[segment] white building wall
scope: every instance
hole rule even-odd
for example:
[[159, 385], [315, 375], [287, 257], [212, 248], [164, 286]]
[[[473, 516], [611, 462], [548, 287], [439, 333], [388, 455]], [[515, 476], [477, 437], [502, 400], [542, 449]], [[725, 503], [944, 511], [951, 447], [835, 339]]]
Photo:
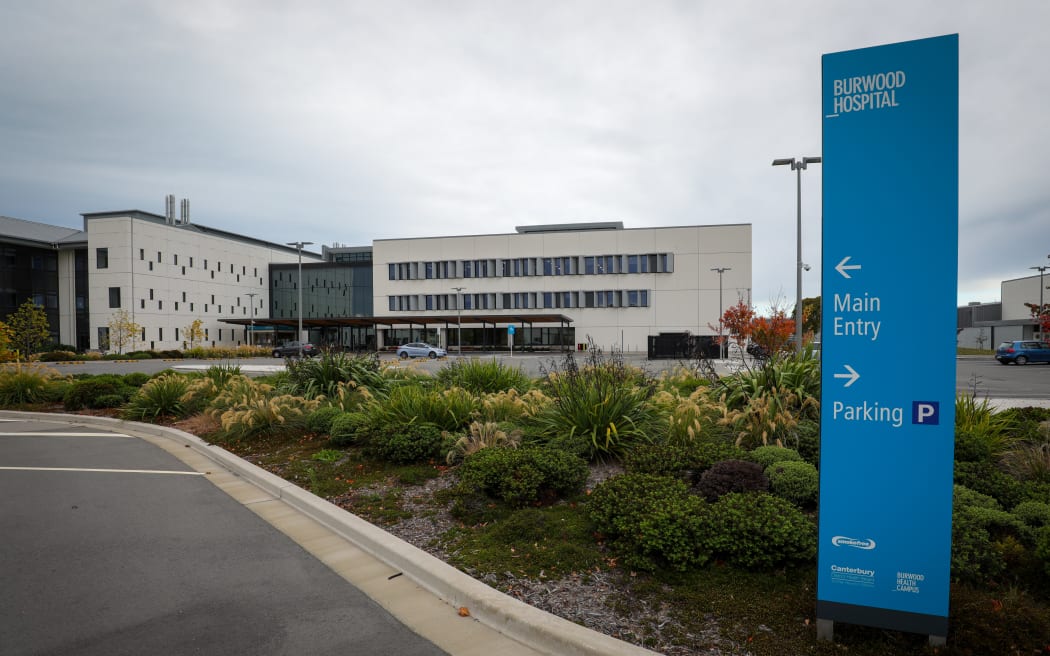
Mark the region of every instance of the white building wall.
[[[251, 316], [249, 292], [255, 293], [254, 302], [259, 316], [268, 316], [268, 265], [272, 262], [296, 262], [297, 253], [277, 246], [200, 230], [194, 225], [169, 225], [162, 217], [139, 213], [135, 216], [87, 216], [85, 222], [88, 239], [89, 300], [92, 348], [98, 348], [98, 328], [107, 326], [118, 309], [109, 307], [109, 287], [120, 287], [120, 305], [145, 332], [132, 349], [178, 350], [184, 346], [186, 327], [199, 318], [207, 335], [204, 346], [235, 346], [246, 342], [244, 328], [219, 322], [224, 318], [242, 318]], [[109, 267], [98, 269], [97, 248], [108, 248]], [[304, 253], [303, 262], [320, 261], [318, 257]]]
[[[1031, 309], [1023, 304], [1028, 303], [1038, 305], [1040, 298], [1040, 285], [1050, 285], [1050, 274], [1042, 276], [1037, 275], [1001, 282], [1002, 320], [1032, 319]], [[1050, 303], [1050, 290], [1043, 288], [1043, 303]], [[1016, 339], [1023, 339], [1021, 336]]]
[[[536, 233], [383, 240], [373, 242], [375, 314], [384, 316], [456, 314], [456, 309], [427, 311], [424, 305], [412, 310], [390, 311], [388, 297], [454, 294], [453, 287], [465, 287], [463, 293], [480, 294], [488, 293], [647, 290], [649, 298], [648, 307], [593, 308], [576, 307], [512, 309], [495, 308], [463, 310], [464, 318], [473, 313], [496, 314], [562, 314], [573, 319], [578, 343], [590, 337], [603, 349], [614, 347], [630, 351], [645, 351], [648, 336], [664, 332], [689, 332], [702, 335], [716, 335], [719, 309], [719, 276], [711, 268], [730, 267], [723, 275], [723, 309], [741, 300], [749, 301], [751, 284], [751, 226], [747, 224]], [[445, 279], [425, 279], [421, 270], [419, 280], [389, 280], [388, 265], [394, 263], [438, 261], [495, 260], [497, 268], [501, 259], [587, 256], [643, 254], [668, 253], [674, 262], [672, 273], [629, 273], [502, 277], [464, 278], [458, 265], [456, 276]]]

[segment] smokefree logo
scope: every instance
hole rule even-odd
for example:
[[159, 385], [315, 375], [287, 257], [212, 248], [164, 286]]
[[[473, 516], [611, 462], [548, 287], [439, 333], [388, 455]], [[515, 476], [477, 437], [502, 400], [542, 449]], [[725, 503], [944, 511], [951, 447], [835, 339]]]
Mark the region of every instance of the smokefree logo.
[[876, 547], [876, 542], [872, 539], [859, 539], [842, 536], [834, 536], [831, 540], [832, 545], [838, 547], [850, 547], [865, 550], [874, 550]]

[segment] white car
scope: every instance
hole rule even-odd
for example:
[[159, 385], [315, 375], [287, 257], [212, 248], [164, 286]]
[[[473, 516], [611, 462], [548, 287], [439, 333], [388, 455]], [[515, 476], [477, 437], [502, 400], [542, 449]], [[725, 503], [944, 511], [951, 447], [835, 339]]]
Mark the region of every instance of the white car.
[[422, 342], [415, 342], [402, 345], [398, 347], [397, 352], [398, 357], [402, 359], [406, 359], [410, 357], [427, 357], [431, 359], [439, 357], [446, 357], [447, 353], [445, 349], [427, 344]]

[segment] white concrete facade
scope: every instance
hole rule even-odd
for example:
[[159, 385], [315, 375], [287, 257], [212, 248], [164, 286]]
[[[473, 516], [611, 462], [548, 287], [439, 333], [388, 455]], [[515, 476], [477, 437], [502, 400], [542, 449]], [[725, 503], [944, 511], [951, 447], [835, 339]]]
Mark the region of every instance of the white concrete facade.
[[[586, 229], [587, 223], [545, 232], [535, 228], [512, 234], [376, 240], [373, 244], [375, 314], [393, 317], [404, 316], [450, 315], [461, 311], [466, 325], [472, 312], [487, 314], [562, 314], [572, 319], [577, 342], [586, 342], [589, 336], [603, 350], [646, 351], [649, 336], [665, 332], [690, 332], [697, 335], [715, 335], [721, 311], [741, 300], [750, 302], [752, 261], [752, 225], [738, 224], [626, 229]], [[722, 303], [719, 307], [719, 275], [714, 268], [728, 268], [722, 275]], [[460, 295], [453, 287], [465, 287]]]
[[[199, 318], [206, 333], [203, 346], [235, 346], [245, 343], [244, 328], [221, 323], [220, 319], [247, 317], [251, 314], [249, 293], [255, 293], [254, 302], [259, 316], [269, 316], [268, 267], [270, 263], [296, 262], [298, 257], [294, 248], [191, 224], [168, 223], [164, 216], [137, 211], [84, 214], [84, 223], [88, 238], [88, 286], [92, 348], [99, 348], [100, 330], [107, 327], [118, 310], [126, 310], [132, 320], [144, 328], [135, 345], [124, 350], [148, 349], [165, 350], [184, 348], [186, 327]], [[322, 261], [316, 254], [303, 252], [303, 262]]]

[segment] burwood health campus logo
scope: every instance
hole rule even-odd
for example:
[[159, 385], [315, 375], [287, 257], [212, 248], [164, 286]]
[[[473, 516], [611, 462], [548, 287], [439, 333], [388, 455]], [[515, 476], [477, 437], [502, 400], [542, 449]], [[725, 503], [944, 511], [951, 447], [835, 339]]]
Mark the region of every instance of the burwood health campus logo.
[[876, 547], [876, 542], [872, 539], [860, 539], [843, 536], [834, 536], [831, 540], [832, 545], [838, 547], [850, 547], [865, 550], [874, 550]]

